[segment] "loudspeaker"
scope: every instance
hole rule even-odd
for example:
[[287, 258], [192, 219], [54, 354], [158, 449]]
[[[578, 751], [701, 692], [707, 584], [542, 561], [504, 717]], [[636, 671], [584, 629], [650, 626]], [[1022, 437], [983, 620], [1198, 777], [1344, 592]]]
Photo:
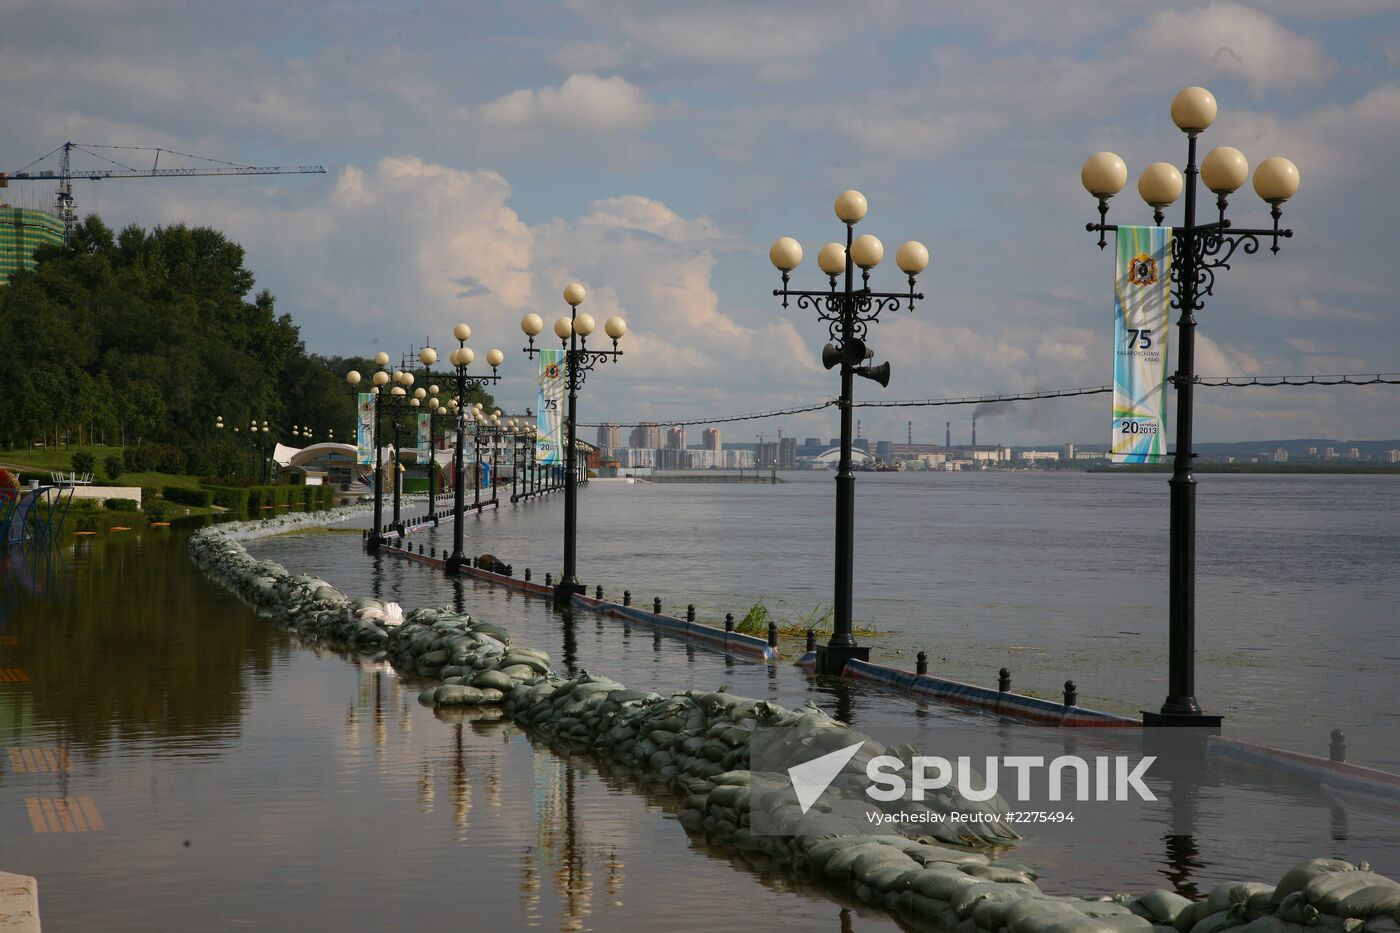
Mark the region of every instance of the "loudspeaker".
[[822, 353], [822, 364], [828, 371], [842, 362], [842, 354], [833, 344], [827, 343], [824, 347]]
[[856, 374], [868, 379], [875, 381], [887, 389], [890, 378], [891, 370], [889, 362], [885, 362], [878, 365], [871, 365], [863, 366], [854, 370]]

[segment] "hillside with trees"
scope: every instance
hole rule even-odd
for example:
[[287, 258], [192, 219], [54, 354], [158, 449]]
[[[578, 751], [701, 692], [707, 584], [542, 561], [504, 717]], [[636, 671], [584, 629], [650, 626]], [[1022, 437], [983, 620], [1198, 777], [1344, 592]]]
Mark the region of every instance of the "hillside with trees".
[[309, 354], [290, 315], [278, 312], [273, 295], [256, 287], [242, 248], [212, 228], [173, 226], [147, 231], [132, 225], [115, 234], [98, 218], [90, 215], [76, 227], [68, 247], [40, 247], [34, 271], [17, 273], [0, 290], [0, 345], [12, 363], [0, 407], [0, 448], [31, 448], [37, 445], [116, 445], [164, 462], [127, 466], [198, 475], [230, 475], [247, 455], [213, 427], [219, 415], [230, 426], [265, 420], [274, 428], [271, 438], [289, 443], [291, 425], [310, 426], [321, 439], [332, 428], [339, 440], [353, 439], [354, 405], [343, 375], [350, 367], [369, 372], [369, 360]]

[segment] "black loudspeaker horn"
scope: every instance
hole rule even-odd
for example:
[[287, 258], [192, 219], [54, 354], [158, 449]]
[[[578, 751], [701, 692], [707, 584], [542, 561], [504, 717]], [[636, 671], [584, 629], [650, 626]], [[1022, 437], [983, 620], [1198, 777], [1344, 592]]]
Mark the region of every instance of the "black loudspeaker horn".
[[890, 364], [886, 362], [880, 364], [863, 366], [854, 370], [856, 374], [879, 383], [883, 387], [888, 388], [891, 372]]
[[824, 347], [822, 353], [822, 362], [824, 367], [828, 370], [832, 369], [842, 362], [842, 353], [833, 344], [827, 343]]
[[845, 362], [853, 366], [861, 364], [870, 354], [863, 340], [855, 336], [846, 341], [843, 347]]

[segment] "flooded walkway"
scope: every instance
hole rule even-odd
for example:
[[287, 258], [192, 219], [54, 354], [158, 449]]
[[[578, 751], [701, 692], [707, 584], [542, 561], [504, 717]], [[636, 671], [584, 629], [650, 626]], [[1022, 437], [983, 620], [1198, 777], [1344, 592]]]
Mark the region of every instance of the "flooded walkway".
[[[597, 757], [562, 757], [502, 719], [439, 716], [415, 702], [418, 686], [382, 666], [305, 645], [197, 575], [178, 527], [81, 542], [50, 564], [8, 562], [0, 571], [0, 669], [15, 672], [0, 690], [0, 868], [39, 877], [44, 919], [49, 929], [240, 929], [252, 927], [323, 929], [549, 929], [572, 930], [893, 929], [894, 921], [690, 837], [673, 816], [678, 800], [610, 771]], [[810, 700], [876, 737], [905, 730], [955, 754], [1042, 753], [1090, 738], [1017, 726], [837, 682], [821, 684], [786, 664], [773, 667], [728, 658], [611, 621], [558, 616], [545, 602], [459, 580], [389, 557], [367, 558], [356, 535], [312, 534], [253, 542], [249, 550], [326, 579], [353, 594], [376, 593], [409, 606], [458, 604], [509, 629], [515, 642], [548, 650], [560, 666], [597, 670], [643, 690], [717, 686], [795, 706]], [[1208, 888], [1217, 881], [1273, 877], [1306, 855], [1368, 858], [1381, 872], [1400, 873], [1400, 820], [1363, 803], [1334, 800], [1263, 774], [1205, 774], [1190, 795], [1195, 833], [1170, 832], [1161, 812], [1144, 808], [1110, 824], [1028, 830], [1014, 857], [1040, 869], [1046, 891], [1086, 893], [1169, 886]]]

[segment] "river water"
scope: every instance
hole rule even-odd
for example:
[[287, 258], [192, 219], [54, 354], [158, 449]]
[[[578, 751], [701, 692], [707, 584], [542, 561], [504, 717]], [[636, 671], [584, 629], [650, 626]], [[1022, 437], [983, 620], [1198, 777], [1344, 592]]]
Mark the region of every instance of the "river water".
[[[377, 664], [306, 645], [199, 577], [184, 553], [185, 528], [80, 540], [48, 562], [11, 558], [0, 567], [0, 669], [24, 672], [0, 688], [0, 868], [37, 875], [49, 929], [390, 929], [889, 929], [891, 919], [688, 836], [672, 815], [678, 801], [586, 757], [565, 757], [501, 720], [441, 718], [414, 701], [419, 687]], [[1066, 675], [1080, 681], [1082, 703], [1128, 710], [1159, 703], [1165, 576], [1161, 477], [1009, 475], [860, 477], [857, 614], [880, 630], [874, 652], [903, 662], [924, 646], [942, 675], [988, 683], [1005, 662], [1020, 688], [1052, 694]], [[1201, 699], [1227, 713], [1227, 726], [1321, 753], [1330, 727], [1347, 727], [1353, 760], [1395, 762], [1395, 566], [1399, 484], [1375, 479], [1210, 477], [1201, 486]], [[442, 575], [395, 557], [366, 558], [355, 534], [304, 534], [250, 543], [249, 550], [324, 577], [352, 594], [379, 593], [409, 606], [458, 604], [508, 627], [517, 643], [548, 649], [561, 667], [594, 669], [646, 689], [719, 686], [793, 706], [812, 701], [878, 738], [911, 732], [944, 749], [1054, 754], [1067, 742], [1098, 742], [803, 675], [789, 665], [762, 666], [691, 647], [618, 622], [558, 616], [545, 602]], [[1174, 887], [1191, 893], [1225, 880], [1273, 879], [1305, 856], [1368, 858], [1381, 872], [1400, 876], [1400, 813], [1391, 805], [1336, 797], [1266, 772], [1217, 764], [1187, 779], [1167, 810], [1145, 806], [1073, 827], [1029, 828], [1013, 857], [1041, 869], [1044, 889], [1067, 894]], [[595, 481], [581, 492], [584, 581], [676, 606], [695, 601], [703, 616], [743, 611], [756, 597], [803, 612], [827, 598], [831, 479], [799, 476], [779, 486], [651, 486]], [[543, 572], [558, 565], [560, 495], [468, 519], [468, 547]], [[84, 818], [38, 833], [29, 810], [55, 799], [79, 800]], [[412, 539], [439, 547], [448, 526]]]

